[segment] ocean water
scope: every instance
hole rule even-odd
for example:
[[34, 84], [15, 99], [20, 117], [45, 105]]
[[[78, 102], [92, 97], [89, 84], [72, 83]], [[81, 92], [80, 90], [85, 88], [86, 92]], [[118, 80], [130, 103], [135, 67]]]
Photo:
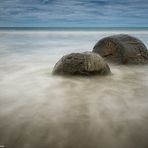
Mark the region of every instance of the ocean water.
[[88, 30], [53, 30], [6, 30], [0, 30], [0, 147], [13, 148], [148, 148], [148, 65], [134, 65], [130, 66], [126, 65], [109, 64], [112, 74], [108, 76], [82, 77], [68, 77], [54, 76], [51, 74], [54, 64], [64, 55], [73, 52], [91, 51], [96, 42], [103, 37], [114, 34], [125, 33], [135, 36], [142, 40], [148, 48], [148, 30]]

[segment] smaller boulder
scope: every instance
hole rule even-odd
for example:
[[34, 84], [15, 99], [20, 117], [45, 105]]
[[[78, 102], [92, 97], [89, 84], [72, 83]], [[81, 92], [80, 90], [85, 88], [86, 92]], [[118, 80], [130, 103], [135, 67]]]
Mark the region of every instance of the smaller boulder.
[[105, 75], [110, 73], [110, 69], [108, 65], [100, 55], [92, 52], [86, 52], [82, 53], [72, 53], [62, 57], [56, 64], [53, 69], [53, 74], [58, 75], [98, 75]]

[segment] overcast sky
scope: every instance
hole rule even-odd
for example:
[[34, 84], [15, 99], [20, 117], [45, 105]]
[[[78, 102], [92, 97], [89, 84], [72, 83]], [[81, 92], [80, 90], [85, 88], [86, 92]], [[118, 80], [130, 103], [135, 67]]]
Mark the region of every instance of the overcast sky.
[[0, 0], [0, 26], [9, 26], [9, 27], [13, 26], [15, 27], [20, 26], [24, 27], [28, 26], [32, 27], [36, 26], [37, 27], [130, 27], [141, 27], [145, 26], [148, 27], [148, 0]]

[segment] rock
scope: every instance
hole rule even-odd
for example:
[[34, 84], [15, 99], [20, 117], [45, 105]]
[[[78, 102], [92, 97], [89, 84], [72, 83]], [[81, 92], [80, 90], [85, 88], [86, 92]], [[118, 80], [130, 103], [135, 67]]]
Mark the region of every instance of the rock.
[[110, 69], [108, 65], [100, 55], [92, 52], [86, 52], [82, 53], [72, 53], [67, 55], [63, 57], [58, 61], [54, 67], [53, 72], [53, 74], [64, 75], [94, 75], [98, 74], [99, 75], [105, 75], [110, 73]]
[[108, 60], [110, 60], [110, 61], [124, 64], [128, 63], [139, 64], [148, 63], [148, 51], [145, 45], [138, 39], [134, 37], [124, 34], [118, 34], [120, 35], [115, 35], [107, 37], [102, 39], [94, 46], [93, 51], [93, 52], [98, 53], [103, 57]]

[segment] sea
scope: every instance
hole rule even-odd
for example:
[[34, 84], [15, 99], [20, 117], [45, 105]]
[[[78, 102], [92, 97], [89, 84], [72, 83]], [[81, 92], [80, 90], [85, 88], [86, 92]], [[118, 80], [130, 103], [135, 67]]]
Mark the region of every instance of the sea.
[[148, 47], [148, 28], [0, 28], [0, 147], [9, 148], [148, 148], [148, 65], [129, 65], [109, 64], [112, 74], [107, 76], [81, 77], [73, 77], [53, 76], [52, 71], [55, 64], [61, 57], [67, 54], [77, 52], [92, 51], [93, 47], [101, 38], [116, 34], [128, 34], [138, 38]]

